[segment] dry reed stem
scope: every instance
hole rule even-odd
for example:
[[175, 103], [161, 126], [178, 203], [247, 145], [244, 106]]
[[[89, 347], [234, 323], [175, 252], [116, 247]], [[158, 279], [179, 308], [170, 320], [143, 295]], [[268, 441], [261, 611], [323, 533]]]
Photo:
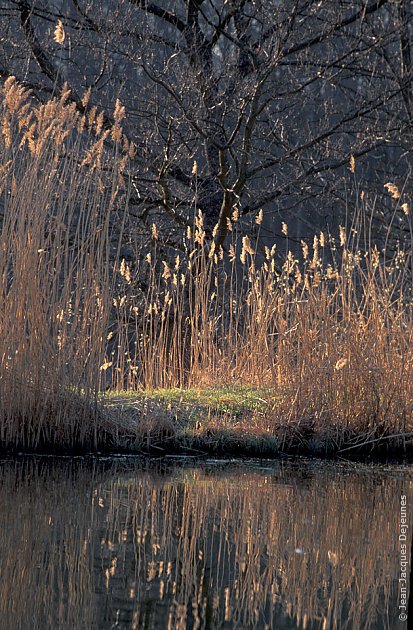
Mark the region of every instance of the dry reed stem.
[[67, 103], [67, 93], [38, 107], [30, 101], [30, 96], [12, 79], [7, 80], [0, 96], [0, 116], [3, 121], [0, 149], [1, 163], [7, 166], [1, 179], [0, 288], [0, 443], [1, 447], [22, 449], [96, 447], [100, 439], [96, 401], [99, 384], [99, 367], [103, 360], [110, 297], [108, 249], [109, 237], [108, 218], [112, 209], [114, 193], [120, 188], [115, 178], [120, 157], [106, 155], [100, 139], [94, 144], [77, 132], [78, 116], [72, 105]]
[[[305, 425], [308, 439], [328, 426], [329, 440], [338, 444], [355, 432], [369, 442], [393, 434], [403, 435], [413, 427], [413, 385], [411, 271], [411, 254], [397, 250], [392, 259], [375, 247], [364, 253], [353, 248], [344, 231], [340, 232], [339, 244], [330, 238], [330, 263], [323, 262], [326, 239], [324, 233], [315, 238], [311, 249], [304, 243], [301, 257], [288, 252], [283, 262], [276, 258], [276, 248], [265, 248], [265, 256], [261, 259], [248, 238], [239, 239], [234, 231], [229, 256], [212, 256], [206, 245], [202, 216], [198, 215], [194, 230], [187, 234], [188, 261], [179, 261], [175, 270], [165, 261], [159, 261], [157, 247], [147, 254], [145, 263], [149, 268], [149, 290], [139, 304], [129, 297], [126, 285], [118, 313], [118, 329], [123, 331], [121, 350], [122, 365], [118, 364], [112, 385], [120, 389], [205, 386], [228, 383], [268, 385], [282, 393], [283, 401], [273, 409], [274, 425]], [[134, 326], [133, 345], [128, 343], [127, 326]], [[235, 254], [241, 240], [242, 250]]]
[[[114, 128], [103, 130], [97, 108], [89, 108], [88, 120], [81, 120], [65, 94], [38, 107], [15, 81], [9, 78], [1, 92], [0, 179], [0, 207], [3, 214], [0, 237], [0, 444], [36, 448], [43, 443], [96, 445], [99, 430], [95, 396], [108, 386], [118, 389], [201, 386], [228, 383], [268, 385], [281, 392], [284, 400], [273, 411], [273, 426], [293, 424], [313, 430], [327, 427], [332, 441], [356, 431], [371, 441], [393, 434], [408, 434], [413, 428], [412, 287], [411, 251], [397, 250], [392, 257], [372, 246], [362, 253], [354, 234], [341, 229], [338, 242], [319, 234], [298, 253], [287, 252], [282, 261], [274, 246], [258, 252], [250, 237], [240, 234], [238, 211], [232, 213], [229, 252], [209, 246], [201, 211], [185, 236], [186, 255], [169, 260], [162, 258], [158, 226], [152, 226], [152, 243], [140, 265], [108, 258], [113, 245], [109, 218], [116, 208], [127, 207], [125, 173], [131, 151], [119, 126], [126, 112], [117, 101]], [[141, 277], [146, 275], [148, 291], [140, 291]], [[86, 126], [93, 130], [93, 137], [83, 132]], [[411, 216], [400, 210], [407, 222]]]

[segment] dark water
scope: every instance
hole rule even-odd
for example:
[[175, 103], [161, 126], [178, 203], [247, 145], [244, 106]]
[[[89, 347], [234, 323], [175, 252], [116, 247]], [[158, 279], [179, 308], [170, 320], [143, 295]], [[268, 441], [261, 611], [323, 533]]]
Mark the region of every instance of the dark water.
[[411, 468], [296, 461], [244, 464], [208, 462], [195, 465], [122, 459], [114, 460], [27, 459], [0, 462], [0, 626], [1, 630], [123, 628], [167, 629], [202, 628], [278, 628], [361, 629], [408, 628], [399, 619], [400, 544], [399, 539], [400, 497], [406, 495], [408, 508], [413, 506], [413, 472]]

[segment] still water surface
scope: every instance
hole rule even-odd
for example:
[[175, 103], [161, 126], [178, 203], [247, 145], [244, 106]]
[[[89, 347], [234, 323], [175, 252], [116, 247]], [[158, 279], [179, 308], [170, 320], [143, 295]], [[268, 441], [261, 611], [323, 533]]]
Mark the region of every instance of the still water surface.
[[174, 460], [155, 462], [127, 459], [104, 460], [35, 458], [0, 461], [0, 626], [2, 630], [61, 629], [79, 630], [119, 628], [166, 629], [300, 628], [317, 629], [395, 629], [408, 627], [398, 620], [398, 579], [400, 572], [400, 546], [398, 535], [401, 495], [406, 494], [408, 506], [413, 506], [413, 473], [412, 468], [314, 462], [307, 460], [239, 463], [229, 462], [178, 463]]

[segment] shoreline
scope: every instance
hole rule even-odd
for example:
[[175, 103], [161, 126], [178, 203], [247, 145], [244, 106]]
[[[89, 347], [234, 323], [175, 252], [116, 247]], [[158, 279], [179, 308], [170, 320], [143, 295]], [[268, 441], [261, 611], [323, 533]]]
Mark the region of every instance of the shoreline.
[[0, 456], [32, 455], [93, 456], [146, 456], [159, 458], [173, 456], [199, 458], [211, 457], [228, 458], [254, 458], [277, 459], [294, 456], [334, 460], [367, 460], [381, 462], [390, 460], [395, 463], [413, 462], [413, 431], [398, 433], [382, 430], [378, 427], [370, 427], [368, 432], [322, 419], [311, 417], [287, 422], [282, 416], [280, 399], [271, 388], [224, 387], [219, 389], [208, 388], [187, 390], [155, 390], [151, 392], [123, 392], [106, 394], [94, 420], [94, 438], [70, 446], [53, 441], [50, 433], [33, 448], [25, 448], [24, 439], [12, 445], [0, 441]]

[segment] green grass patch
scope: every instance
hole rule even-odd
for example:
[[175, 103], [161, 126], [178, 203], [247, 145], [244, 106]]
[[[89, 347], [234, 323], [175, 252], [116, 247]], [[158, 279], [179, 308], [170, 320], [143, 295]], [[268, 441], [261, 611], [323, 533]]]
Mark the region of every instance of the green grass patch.
[[199, 388], [181, 389], [175, 388], [136, 392], [107, 392], [104, 397], [110, 405], [115, 404], [127, 407], [139, 401], [145, 400], [159, 404], [176, 413], [183, 413], [191, 419], [194, 414], [198, 420], [202, 420], [202, 416], [230, 416], [237, 420], [248, 415], [263, 414], [275, 406], [280, 399], [280, 395], [276, 392], [274, 388], [266, 387], [259, 388], [251, 386], [224, 386], [215, 388]]
[[114, 423], [119, 418], [129, 418], [131, 424], [135, 422], [138, 438], [135, 443], [137, 449], [143, 448], [146, 438], [148, 450], [155, 445], [157, 454], [168, 450], [193, 454], [240, 455], [275, 455], [278, 450], [278, 441], [271, 427], [273, 416], [281, 399], [280, 393], [271, 387], [239, 386], [227, 386], [183, 389], [173, 388], [130, 392], [106, 392], [104, 398], [105, 406], [112, 411]]
[[314, 416], [292, 421], [285, 413], [285, 400], [281, 392], [275, 388], [247, 386], [224, 386], [216, 387], [181, 389], [176, 388], [122, 392], [106, 392], [103, 399], [113, 432], [116, 436], [114, 443], [115, 449], [128, 452], [154, 454], [158, 456], [168, 454], [207, 455], [270, 457], [281, 455], [334, 456], [343, 452], [348, 456], [364, 454], [386, 456], [392, 453], [406, 454], [412, 443], [412, 434], [378, 434], [367, 431], [361, 426], [359, 430], [344, 427]]

